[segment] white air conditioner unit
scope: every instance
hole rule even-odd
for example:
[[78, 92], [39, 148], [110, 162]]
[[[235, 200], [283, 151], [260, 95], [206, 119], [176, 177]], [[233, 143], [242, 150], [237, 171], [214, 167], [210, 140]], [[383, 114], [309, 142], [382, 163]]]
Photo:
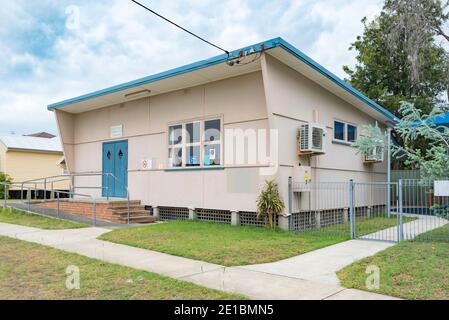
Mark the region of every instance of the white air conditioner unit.
[[324, 139], [326, 132], [324, 127], [317, 124], [308, 123], [308, 124], [301, 125], [299, 134], [298, 143], [298, 151], [300, 155], [304, 155], [325, 154], [325, 148]]
[[384, 148], [379, 146], [378, 147], [374, 147], [371, 151], [365, 154], [365, 157], [364, 162], [367, 163], [379, 163], [384, 161]]

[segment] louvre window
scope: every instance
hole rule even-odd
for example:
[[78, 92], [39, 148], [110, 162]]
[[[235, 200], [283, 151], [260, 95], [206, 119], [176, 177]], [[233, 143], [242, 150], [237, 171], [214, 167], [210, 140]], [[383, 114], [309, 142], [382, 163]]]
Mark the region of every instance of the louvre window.
[[221, 166], [222, 162], [222, 131], [221, 127], [222, 123], [222, 119], [208, 119], [206, 120], [187, 122], [170, 126], [168, 129], [169, 134], [168, 155], [168, 164], [169, 168], [197, 167]]

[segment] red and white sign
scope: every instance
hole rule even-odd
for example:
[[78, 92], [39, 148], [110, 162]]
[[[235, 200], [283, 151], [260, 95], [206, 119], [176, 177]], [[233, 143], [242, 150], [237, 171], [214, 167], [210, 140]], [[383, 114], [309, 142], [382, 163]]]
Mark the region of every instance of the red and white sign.
[[143, 159], [141, 163], [141, 166], [143, 170], [147, 170], [152, 168], [152, 160], [150, 159]]

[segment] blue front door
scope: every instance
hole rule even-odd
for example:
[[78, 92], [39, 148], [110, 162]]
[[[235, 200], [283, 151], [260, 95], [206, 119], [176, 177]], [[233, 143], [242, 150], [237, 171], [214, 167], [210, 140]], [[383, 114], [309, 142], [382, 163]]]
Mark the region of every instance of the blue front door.
[[[103, 187], [103, 196], [123, 198], [127, 196], [126, 188], [128, 183], [128, 141], [119, 141], [117, 142], [109, 142], [103, 144], [103, 179], [102, 183]], [[115, 178], [110, 175], [108, 177], [107, 173], [114, 175]]]

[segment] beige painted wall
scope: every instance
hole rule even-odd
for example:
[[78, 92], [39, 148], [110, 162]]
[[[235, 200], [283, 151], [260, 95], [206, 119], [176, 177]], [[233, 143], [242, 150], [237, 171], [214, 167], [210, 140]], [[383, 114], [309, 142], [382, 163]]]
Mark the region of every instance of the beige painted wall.
[[[102, 169], [102, 144], [110, 139], [110, 126], [123, 125], [123, 137], [116, 140], [129, 140], [129, 185], [131, 198], [142, 200], [146, 205], [193, 207], [200, 208], [254, 211], [256, 198], [265, 177], [259, 175], [259, 166], [227, 167], [223, 170], [203, 171], [183, 171], [169, 172], [158, 169], [160, 165], [167, 166], [167, 129], [169, 123], [213, 116], [222, 116], [225, 128], [256, 129], [279, 129], [280, 165], [276, 175], [286, 201], [287, 181], [299, 163], [313, 167], [313, 180], [318, 181], [347, 181], [351, 178], [360, 181], [385, 181], [386, 165], [364, 165], [361, 157], [353, 147], [332, 144], [334, 118], [356, 124], [360, 127], [364, 124], [373, 124], [374, 120], [352, 106], [273, 58], [265, 55], [262, 60], [262, 71], [197, 87], [129, 102], [75, 115], [57, 112], [58, 122], [70, 171], [76, 173], [100, 173]], [[319, 122], [327, 127], [326, 155], [310, 158], [297, 156], [296, 142], [297, 130], [301, 124], [313, 120], [313, 110], [318, 110]], [[77, 178], [77, 184], [100, 186], [99, 177]], [[142, 158], [152, 158], [154, 170], [140, 171]], [[100, 196], [99, 191], [91, 191], [95, 196]]]
[[[288, 67], [269, 55], [263, 55], [262, 65], [269, 117], [271, 127], [279, 130], [280, 144], [280, 168], [278, 178], [282, 195], [287, 198], [288, 176], [294, 176], [295, 168], [299, 168], [299, 165], [312, 167], [312, 180], [316, 182], [345, 182], [351, 179], [361, 182], [371, 182], [386, 181], [387, 166], [386, 161], [380, 164], [364, 164], [362, 155], [357, 155], [357, 149], [351, 146], [333, 143], [333, 133], [334, 119], [357, 125], [359, 136], [363, 125], [373, 124], [377, 122], [372, 118], [294, 70]], [[315, 121], [327, 128], [327, 133], [325, 139], [326, 154], [312, 157], [297, 157], [297, 135], [301, 124]], [[296, 181], [301, 182], [300, 178], [296, 177]], [[318, 116], [318, 120], [314, 115], [314, 111]], [[384, 125], [380, 124], [381, 128], [385, 129]]]
[[75, 116], [64, 111], [56, 110], [55, 115], [56, 121], [60, 135], [60, 139], [63, 147], [65, 159], [66, 159], [66, 164], [68, 172], [74, 171], [74, 168], [71, 166], [74, 166], [74, 133], [75, 135], [74, 126], [74, 120]]
[[[57, 165], [58, 160], [62, 157], [62, 153], [47, 153], [35, 152], [17, 151], [9, 150], [6, 154], [6, 173], [11, 176], [14, 182], [19, 182], [46, 177], [61, 175], [63, 170]], [[62, 183], [58, 183], [54, 185], [55, 188], [68, 189], [68, 183], [64, 182]]]
[[[169, 123], [198, 119], [214, 116], [222, 116], [224, 128], [260, 129], [269, 129], [268, 125], [262, 76], [261, 72], [253, 73], [188, 89], [129, 102], [71, 116], [57, 113], [58, 123], [66, 131], [60, 134], [65, 148], [73, 148], [73, 160], [68, 160], [70, 170], [75, 173], [100, 173], [102, 169], [102, 144], [106, 141], [110, 141], [110, 126], [123, 125], [123, 137], [116, 140], [128, 140], [129, 159], [128, 164], [129, 173], [128, 182], [132, 199], [141, 199], [145, 204], [164, 206], [192, 206], [197, 208], [255, 210], [255, 201], [262, 181], [258, 174], [258, 167], [246, 169], [238, 168], [229, 168], [222, 170], [188, 171], [168, 172], [158, 169], [160, 164], [166, 167], [168, 155], [167, 141], [168, 135], [167, 131]], [[100, 178], [77, 178], [76, 185], [100, 185]], [[141, 161], [145, 158], [152, 158], [154, 170], [141, 171]], [[79, 192], [100, 196], [100, 192], [80, 189]], [[73, 139], [70, 129], [73, 125]]]

